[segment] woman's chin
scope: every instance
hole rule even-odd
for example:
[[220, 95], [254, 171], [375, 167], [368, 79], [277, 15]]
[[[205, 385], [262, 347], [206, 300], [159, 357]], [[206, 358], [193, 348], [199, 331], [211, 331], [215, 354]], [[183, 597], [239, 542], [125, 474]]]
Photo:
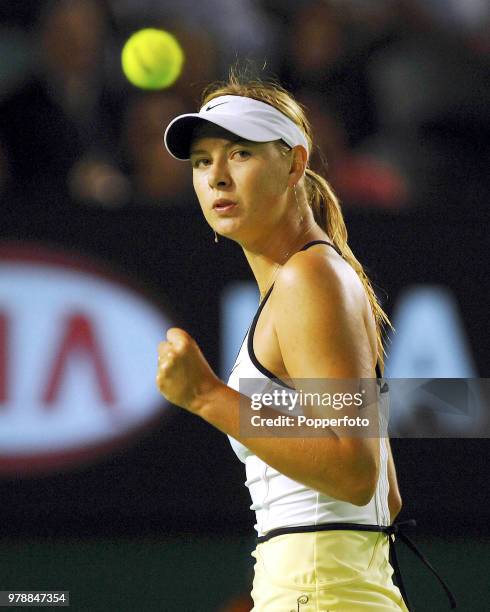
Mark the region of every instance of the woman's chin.
[[219, 223], [215, 224], [214, 229], [219, 236], [238, 242], [240, 242], [240, 239], [244, 237], [244, 229], [242, 224], [235, 221], [231, 222], [223, 222], [223, 220]]

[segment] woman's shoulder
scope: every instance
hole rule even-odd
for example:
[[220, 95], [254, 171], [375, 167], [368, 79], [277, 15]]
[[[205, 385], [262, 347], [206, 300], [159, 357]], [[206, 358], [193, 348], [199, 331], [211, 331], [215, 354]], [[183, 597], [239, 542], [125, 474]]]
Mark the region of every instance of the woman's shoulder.
[[274, 286], [274, 293], [284, 298], [285, 294], [298, 295], [305, 294], [309, 296], [325, 297], [329, 299], [364, 299], [365, 293], [363, 285], [354, 269], [331, 246], [324, 244], [317, 244], [305, 250], [295, 253], [285, 264], [278, 273]]
[[355, 270], [332, 249], [327, 253], [314, 246], [316, 252], [311, 249], [295, 254], [283, 267], [277, 277], [272, 294], [271, 315], [285, 367], [290, 378], [315, 377], [349, 377], [370, 376], [374, 347], [366, 327], [366, 310], [368, 303], [366, 292]]

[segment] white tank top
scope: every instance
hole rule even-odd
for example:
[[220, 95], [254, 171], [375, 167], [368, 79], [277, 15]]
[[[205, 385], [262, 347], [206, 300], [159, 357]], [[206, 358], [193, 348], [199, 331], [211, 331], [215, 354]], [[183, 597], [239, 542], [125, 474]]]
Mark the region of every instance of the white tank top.
[[[374, 496], [366, 506], [357, 506], [320, 493], [286, 476], [267, 464], [234, 438], [228, 435], [232, 447], [239, 459], [246, 465], [246, 483], [252, 499], [251, 509], [257, 514], [255, 528], [259, 537], [267, 534], [270, 530], [278, 528], [322, 524], [334, 522], [385, 525], [390, 525], [388, 502], [389, 487], [387, 471], [388, 457], [386, 438], [380, 438], [380, 473]], [[258, 309], [242, 344], [228, 380], [228, 386], [238, 391], [240, 378], [255, 379], [254, 392], [263, 393], [277, 389], [291, 388], [259, 363], [253, 350], [253, 335], [261, 312], [273, 289], [272, 285]], [[319, 242], [334, 246], [324, 241], [314, 241], [304, 246], [301, 251]], [[384, 384], [381, 393], [387, 393], [388, 386]]]

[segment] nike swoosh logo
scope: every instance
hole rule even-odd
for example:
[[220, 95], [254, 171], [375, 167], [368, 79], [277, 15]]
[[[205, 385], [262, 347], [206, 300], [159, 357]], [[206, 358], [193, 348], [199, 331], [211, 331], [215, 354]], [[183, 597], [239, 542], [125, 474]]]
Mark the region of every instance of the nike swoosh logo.
[[219, 103], [212, 106], [208, 106], [205, 110], [205, 111], [209, 111], [221, 105], [227, 104], [229, 102], [221, 102], [223, 103]]

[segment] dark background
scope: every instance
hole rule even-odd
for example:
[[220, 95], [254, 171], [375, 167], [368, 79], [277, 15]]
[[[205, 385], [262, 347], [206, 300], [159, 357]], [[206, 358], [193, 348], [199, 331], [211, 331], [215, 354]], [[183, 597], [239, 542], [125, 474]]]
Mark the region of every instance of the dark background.
[[[144, 286], [156, 299], [171, 305], [177, 323], [195, 337], [212, 366], [219, 369], [219, 299], [230, 281], [253, 278], [238, 246], [222, 240], [216, 245], [190, 190], [190, 168], [182, 170], [150, 148], [168, 115], [195, 109], [199, 90], [209, 79], [224, 76], [234, 56], [230, 42], [204, 21], [199, 29], [174, 7], [167, 22], [156, 3], [106, 3], [74, 2], [85, 9], [72, 21], [86, 31], [92, 10], [105, 25], [98, 44], [104, 52], [87, 67], [69, 66], [57, 75], [43, 66], [40, 26], [64, 3], [3, 3], [0, 9], [5, 45], [2, 73], [5, 88], [0, 98], [1, 240], [42, 242], [95, 258]], [[363, 13], [358, 3], [349, 1], [350, 10], [339, 11], [337, 3], [264, 1], [249, 5], [256, 11], [235, 46], [239, 57], [269, 58], [269, 69], [309, 107], [328, 162], [328, 176], [341, 196], [352, 249], [381, 289], [388, 316], [403, 289], [413, 284], [443, 285], [455, 295], [479, 377], [489, 377], [488, 294], [488, 179], [485, 158], [488, 135], [488, 97], [481, 80], [488, 68], [488, 51], [482, 29], [486, 19], [447, 18], [414, 2], [380, 3], [379, 11]], [[250, 589], [254, 520], [242, 470], [225, 437], [192, 415], [171, 407], [172, 415], [126, 449], [71, 471], [34, 478], [5, 478], [0, 481], [1, 589], [70, 589], [75, 610], [239, 610], [231, 600]], [[416, 518], [419, 528], [414, 538], [453, 587], [463, 610], [484, 610], [488, 604], [488, 440], [392, 440], [404, 505], [401, 518]], [[190, 60], [180, 84], [164, 93], [139, 93], [124, 82], [116, 61], [121, 43], [129, 32], [148, 24], [179, 31]], [[437, 585], [404, 550], [400, 554], [417, 610], [446, 610], [444, 596]], [[71, 107], [60, 84], [70, 71], [93, 93], [85, 106]], [[82, 158], [116, 179], [97, 192], [90, 172], [73, 181], [73, 168]], [[308, 56], [296, 38], [315, 36], [330, 41], [318, 58]], [[193, 43], [209, 61], [202, 74], [192, 65]], [[137, 163], [141, 159], [163, 164], [156, 179]], [[209, 13], [219, 21], [220, 2], [209, 2]], [[132, 122], [147, 135], [140, 141]], [[62, 40], [61, 20], [53, 30]]]

